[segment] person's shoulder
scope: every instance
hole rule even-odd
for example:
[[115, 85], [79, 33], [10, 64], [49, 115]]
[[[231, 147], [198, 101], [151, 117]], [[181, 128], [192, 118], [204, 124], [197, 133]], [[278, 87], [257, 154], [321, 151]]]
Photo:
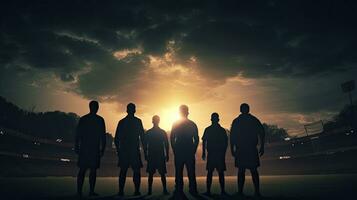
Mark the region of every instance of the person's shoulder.
[[159, 128], [160, 133], [162, 134], [166, 134], [166, 131], [161, 128]]
[[85, 119], [89, 117], [90, 116], [89, 112], [88, 114], [86, 114], [79, 118], [81, 119]]
[[189, 119], [188, 118], [188, 123], [193, 126], [197, 127], [196, 123], [193, 121]]
[[118, 121], [119, 124], [124, 122], [125, 120], [126, 122], [126, 117], [123, 118]]
[[212, 131], [212, 125], [211, 125], [209, 126], [204, 129], [203, 138], [207, 138], [208, 136], [208, 134], [209, 136]]
[[177, 120], [179, 121], [175, 121], [172, 126], [173, 129], [177, 128], [181, 123], [182, 125], [182, 120]]
[[153, 133], [153, 128], [151, 128], [147, 130], [146, 133], [147, 135], [151, 135], [152, 131]]
[[235, 118], [232, 123], [237, 123], [241, 120], [242, 116], [241, 114]]
[[79, 121], [82, 122], [89, 120], [92, 116], [90, 114], [86, 114], [84, 115], [81, 117], [80, 117]]
[[192, 120], [190, 119], [187, 119], [189, 123], [195, 124], [196, 123]]
[[122, 124], [128, 121], [128, 117], [126, 115], [125, 117], [119, 120], [118, 124]]
[[222, 137], [227, 138], [228, 137], [228, 133], [226, 129], [222, 127], [220, 127], [220, 132], [222, 136]]
[[78, 126], [82, 126], [82, 125], [85, 120], [85, 115], [83, 116], [81, 116], [78, 121], [78, 125], [77, 123]]
[[104, 118], [101, 116], [96, 114], [95, 116], [98, 120], [103, 121], [104, 121]]
[[206, 127], [204, 131], [207, 132], [208, 132], [212, 129], [212, 125], [211, 125], [207, 127]]
[[133, 119], [137, 122], [140, 123], [142, 123], [142, 120], [139, 118], [135, 116], [134, 117]]
[[226, 129], [220, 125], [219, 126], [219, 130], [223, 131], [222, 132], [226, 133]]
[[255, 116], [251, 114], [249, 114], [249, 117], [253, 120], [258, 121], [256, 122], [260, 122], [260, 120]]

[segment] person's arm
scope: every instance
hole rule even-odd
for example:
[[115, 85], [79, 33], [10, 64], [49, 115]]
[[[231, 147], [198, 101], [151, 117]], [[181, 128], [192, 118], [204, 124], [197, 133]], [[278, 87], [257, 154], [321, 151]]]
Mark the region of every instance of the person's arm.
[[139, 120], [139, 135], [142, 147], [144, 152], [145, 158], [146, 161], [147, 159], [147, 151], [146, 146], [145, 133], [142, 122], [143, 121]]
[[236, 155], [237, 145], [236, 147], [237, 131], [237, 126], [236, 121], [235, 119], [232, 123], [230, 131], [230, 143], [231, 153], [234, 158]]
[[101, 133], [102, 131], [101, 136], [102, 134], [101, 141], [101, 156], [103, 156], [106, 148], [106, 128], [104, 119], [103, 118], [101, 119], [102, 125], [102, 129]]
[[206, 158], [206, 145], [207, 139], [206, 138], [207, 132], [206, 134], [207, 130], [208, 129], [205, 129], [202, 139], [202, 160], [205, 160]]
[[149, 136], [150, 138], [148, 131], [146, 131], [144, 140], [145, 140], [144, 147], [143, 152], [144, 150], [144, 158], [147, 162], [148, 158], [149, 150], [149, 146], [151, 142], [150, 143], [150, 139]]
[[265, 132], [264, 127], [259, 120], [258, 120], [260, 128], [259, 134], [260, 142], [260, 146], [259, 155], [262, 156], [264, 155], [265, 147]]
[[167, 135], [167, 134], [164, 130], [164, 142], [165, 148], [166, 158], [166, 162], [170, 161], [169, 160], [169, 143]]
[[175, 125], [173, 125], [171, 130], [170, 137], [171, 148], [172, 148], [174, 154], [176, 153], [175, 149], [176, 135], [176, 129]]
[[82, 131], [82, 120], [80, 119], [77, 126], [76, 130], [75, 143], [74, 147], [75, 153], [79, 154], [80, 150], [81, 137]]
[[223, 129], [224, 133], [224, 138], [225, 136], [224, 143], [224, 153], [225, 155], [228, 147], [228, 138], [227, 133], [225, 129]]
[[194, 153], [196, 153], [198, 147], [199, 141], [198, 129], [195, 123], [194, 125], [193, 139], [194, 141]]
[[120, 141], [122, 132], [121, 128], [122, 130], [121, 126], [121, 122], [119, 120], [117, 127], [114, 139], [115, 147], [116, 145], [117, 155], [119, 155], [120, 149]]

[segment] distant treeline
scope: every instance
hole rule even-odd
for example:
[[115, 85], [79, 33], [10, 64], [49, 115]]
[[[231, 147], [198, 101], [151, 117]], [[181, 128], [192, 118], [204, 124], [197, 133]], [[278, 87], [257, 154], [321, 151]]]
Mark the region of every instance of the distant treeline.
[[59, 138], [66, 142], [70, 142], [74, 141], [74, 133], [79, 117], [76, 113], [66, 113], [58, 111], [44, 112], [34, 112], [26, 111], [22, 109], [0, 96], [0, 126], [22, 132], [40, 138], [55, 139]]
[[287, 132], [284, 128], [281, 128], [276, 125], [272, 125], [264, 123], [263, 122], [263, 126], [265, 130], [266, 137], [265, 137], [267, 142], [269, 143], [282, 141], [289, 136]]

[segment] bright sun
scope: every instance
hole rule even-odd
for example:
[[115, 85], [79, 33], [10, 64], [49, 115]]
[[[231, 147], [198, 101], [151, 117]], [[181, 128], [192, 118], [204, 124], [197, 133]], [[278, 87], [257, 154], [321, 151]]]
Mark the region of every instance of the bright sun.
[[157, 114], [159, 115], [161, 120], [160, 121], [160, 127], [165, 130], [171, 130], [172, 124], [176, 121], [180, 119], [180, 116], [178, 110], [178, 106], [174, 107], [171, 107], [167, 109], [163, 109], [160, 113]]

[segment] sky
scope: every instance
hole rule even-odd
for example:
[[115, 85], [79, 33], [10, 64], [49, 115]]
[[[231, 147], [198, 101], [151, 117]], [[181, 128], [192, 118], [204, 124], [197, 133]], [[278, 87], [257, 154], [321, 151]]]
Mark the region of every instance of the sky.
[[172, 123], [178, 118], [178, 106], [185, 103], [190, 109], [190, 118], [198, 124], [200, 135], [206, 126], [210, 126], [210, 113], [219, 112], [222, 126], [229, 128], [233, 119], [239, 115], [240, 103], [248, 103], [251, 107], [251, 113], [264, 122], [287, 129], [290, 136], [302, 134], [304, 124], [320, 120], [330, 120], [348, 101], [347, 94], [342, 94], [340, 83], [357, 78], [357, 24], [357, 7], [354, 1], [327, 0], [321, 1], [197, 1], [193, 0], [171, 1], [162, 0], [152, 1], [123, 0], [119, 1], [53, 1], [13, 0], [0, 2], [0, 95], [23, 108], [38, 111], [48, 111], [59, 110], [83, 115], [88, 113], [88, 101], [97, 99], [100, 103], [100, 113], [104, 118], [109, 132], [113, 133], [119, 119], [125, 116], [126, 106], [130, 101], [137, 105], [137, 116], [141, 118], [146, 129], [151, 128], [151, 117], [156, 114], [160, 116], [162, 129], [170, 130]]

